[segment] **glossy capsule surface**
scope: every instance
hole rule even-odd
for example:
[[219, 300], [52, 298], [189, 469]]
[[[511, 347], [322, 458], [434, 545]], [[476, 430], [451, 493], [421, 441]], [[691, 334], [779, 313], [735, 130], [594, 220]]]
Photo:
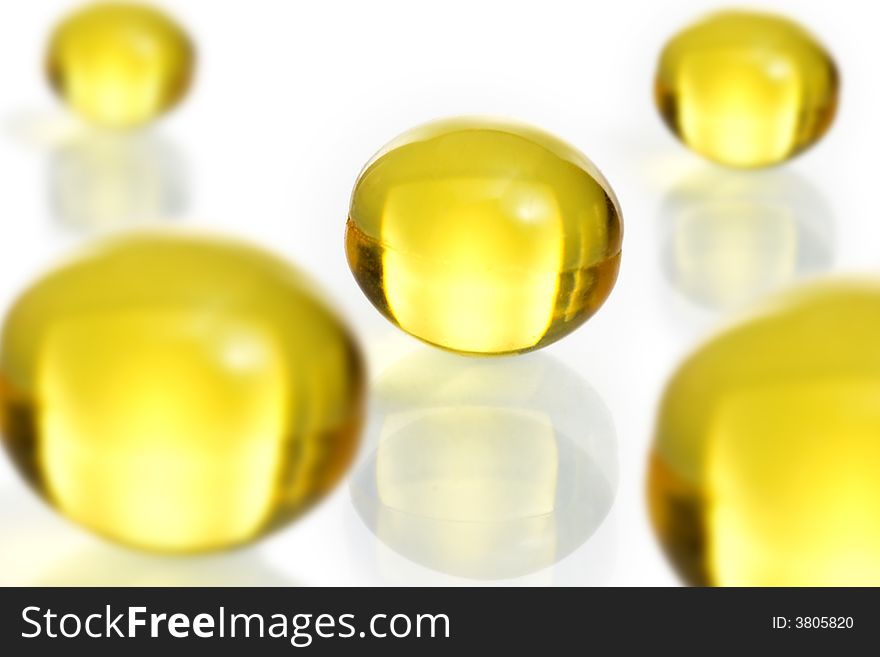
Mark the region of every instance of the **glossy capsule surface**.
[[720, 335], [690, 357], [671, 379], [662, 404], [650, 467], [649, 498], [654, 527], [671, 561], [690, 584], [744, 586], [880, 585], [880, 434], [880, 348], [876, 345], [880, 324], [880, 284], [874, 282], [840, 281], [815, 285], [771, 304], [764, 312]]
[[360, 287], [376, 308], [405, 331], [429, 343], [459, 352], [495, 354], [533, 350], [561, 338], [587, 320], [607, 298], [616, 280], [620, 260], [622, 229], [620, 210], [610, 186], [587, 157], [560, 140], [535, 128], [497, 120], [464, 118], [439, 121], [413, 129], [388, 144], [365, 166], [354, 187], [345, 237], [348, 262]]
[[838, 101], [838, 75], [832, 56], [813, 36], [798, 24], [781, 16], [751, 11], [722, 11], [711, 15], [680, 32], [667, 43], [660, 56], [655, 81], [655, 100], [663, 119], [674, 134], [693, 150], [718, 163], [739, 167], [759, 167], [779, 163], [806, 149], [824, 135], [832, 122]]
[[194, 48], [185, 31], [171, 18], [159, 10], [142, 4], [110, 2], [89, 5], [64, 19], [51, 36], [46, 57], [46, 69], [51, 86], [68, 105], [87, 119], [99, 124], [114, 127], [130, 127], [150, 121], [167, 111], [179, 102], [188, 89], [194, 68]]
[[4, 323], [0, 348], [0, 417], [5, 445], [21, 473], [50, 504], [81, 525], [112, 539], [145, 549], [180, 552], [217, 549], [249, 541], [295, 517], [337, 482], [353, 454], [359, 431], [363, 379], [360, 356], [348, 333], [303, 276], [282, 261], [255, 248], [224, 241], [182, 235], [142, 234], [103, 242], [33, 284], [12, 307]]

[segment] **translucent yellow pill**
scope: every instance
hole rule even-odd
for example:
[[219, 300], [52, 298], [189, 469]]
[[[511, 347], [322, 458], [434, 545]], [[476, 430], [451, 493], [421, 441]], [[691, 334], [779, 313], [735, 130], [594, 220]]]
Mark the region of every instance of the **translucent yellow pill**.
[[142, 234], [106, 242], [38, 281], [16, 301], [6, 319], [0, 344], [0, 419], [5, 445], [22, 474], [54, 507], [81, 524], [112, 539], [148, 549], [168, 551], [211, 550], [250, 541], [293, 518], [335, 484], [354, 453], [360, 423], [363, 380], [360, 356], [347, 331], [298, 272], [264, 252], [234, 243], [180, 235]]
[[410, 130], [387, 145], [365, 166], [353, 190], [346, 234], [346, 249], [350, 268], [366, 296], [384, 315], [407, 332], [427, 342], [455, 351], [485, 354], [529, 351], [546, 345], [573, 331], [591, 316], [607, 298], [616, 280], [621, 253], [622, 225], [619, 207], [610, 186], [587, 157], [557, 138], [534, 128], [498, 120], [465, 118], [440, 121]]
[[128, 127], [150, 121], [171, 108], [184, 96], [189, 86], [194, 66], [194, 50], [190, 39], [179, 25], [159, 10], [144, 5], [114, 2], [90, 5], [66, 18], [57, 28], [50, 39], [46, 60], [46, 70], [52, 87], [72, 108], [93, 122], [114, 127]]
[[880, 349], [876, 346], [880, 325], [880, 283], [837, 282], [818, 284], [775, 303], [758, 316], [727, 331], [700, 349], [678, 370], [668, 386], [661, 409], [650, 470], [649, 499], [655, 529], [672, 562], [690, 583], [706, 585], [765, 586], [880, 585]]
[[833, 120], [838, 100], [838, 76], [834, 61], [824, 47], [801, 26], [783, 17], [750, 11], [722, 11], [714, 14], [680, 32], [667, 43], [660, 56], [655, 83], [655, 99], [662, 117], [674, 134], [695, 151], [722, 164], [741, 167], [759, 167], [779, 163], [806, 149], [824, 135]]

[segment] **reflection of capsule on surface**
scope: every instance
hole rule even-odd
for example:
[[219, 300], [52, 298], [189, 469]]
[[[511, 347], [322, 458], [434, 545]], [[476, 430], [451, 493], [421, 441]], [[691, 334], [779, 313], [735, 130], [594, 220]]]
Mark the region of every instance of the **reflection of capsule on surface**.
[[186, 209], [188, 192], [185, 165], [179, 152], [172, 142], [148, 132], [124, 133], [94, 130], [85, 130], [61, 144], [51, 154], [49, 172], [49, 192], [52, 209], [57, 221], [67, 227], [85, 231], [102, 230], [162, 222], [176, 218]]
[[749, 302], [800, 277], [830, 268], [833, 251], [833, 228], [830, 210], [819, 192], [806, 180], [789, 171], [780, 170], [755, 174], [706, 167], [697, 174], [685, 178], [668, 193], [661, 208], [663, 261], [666, 276], [675, 288], [690, 300], [711, 308], [729, 308]]
[[250, 586], [291, 586], [295, 585], [289, 578], [267, 565], [253, 549], [243, 550], [225, 554], [180, 557], [139, 554], [114, 546], [102, 544], [72, 556], [41, 575], [34, 584], [41, 586], [154, 586], [162, 587], [227, 586], [239, 587]]
[[214, 586], [289, 585], [289, 579], [274, 571], [252, 547], [226, 554], [179, 557], [142, 554], [110, 544], [85, 532], [57, 516], [30, 491], [22, 486], [0, 487], [0, 523], [4, 528], [3, 539], [0, 543], [0, 586]]
[[602, 401], [575, 373], [548, 357], [538, 354], [513, 360], [477, 361], [428, 350], [419, 352], [392, 367], [377, 384], [366, 453], [351, 483], [352, 500], [361, 518], [380, 540], [404, 557], [438, 571], [475, 579], [497, 579], [521, 576], [555, 564], [585, 542], [602, 523], [611, 506], [616, 484], [616, 447], [612, 421]]

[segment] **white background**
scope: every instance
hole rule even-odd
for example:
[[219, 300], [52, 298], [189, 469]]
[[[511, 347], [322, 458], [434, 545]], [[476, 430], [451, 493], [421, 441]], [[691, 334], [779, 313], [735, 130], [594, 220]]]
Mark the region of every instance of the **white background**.
[[[617, 495], [607, 520], [577, 552], [544, 570], [500, 584], [671, 585], [678, 581], [661, 555], [646, 518], [644, 476], [655, 411], [663, 384], [682, 357], [758, 291], [822, 269], [871, 271], [880, 267], [880, 219], [877, 212], [877, 154], [880, 147], [880, 42], [873, 5], [853, 2], [764, 2], [808, 25], [835, 55], [843, 80], [840, 111], [829, 135], [812, 150], [774, 171], [737, 176], [701, 160], [668, 135], [652, 104], [652, 80], [657, 54], [666, 39], [716, 2], [578, 1], [311, 2], [182, 0], [162, 3], [191, 31], [200, 53], [196, 81], [189, 97], [136, 143], [136, 171], [153, 186], [140, 201], [176, 215], [173, 222], [243, 236], [278, 251], [319, 280], [361, 338], [375, 378], [404, 354], [429, 349], [390, 326], [362, 296], [347, 268], [341, 244], [350, 191], [361, 166], [386, 140], [423, 121], [455, 114], [503, 115], [533, 123], [561, 136], [585, 152], [605, 174], [620, 198], [626, 227], [619, 283], [601, 311], [577, 332], [544, 350], [572, 368], [603, 400], [614, 421], [619, 462]], [[478, 583], [415, 565], [376, 540], [355, 514], [346, 484], [297, 523], [251, 548], [201, 559], [152, 558], [112, 547], [61, 520], [35, 500], [4, 460], [0, 465], [0, 583], [465, 584]], [[31, 278], [95, 232], [67, 215], [84, 202], [77, 167], [92, 156], [73, 150], [73, 164], [59, 164], [60, 149], [82, 131], [48, 91], [41, 65], [47, 32], [71, 2], [36, 1], [0, 5], [0, 308], [4, 309]], [[740, 224], [708, 197], [695, 199], [675, 193], [696, 179], [706, 192], [732, 193], [758, 219]], [[719, 212], [736, 225], [693, 229], [692, 217]], [[718, 273], [700, 253], [706, 243], [722, 249]], [[733, 284], [722, 299], [713, 297], [713, 276]]]

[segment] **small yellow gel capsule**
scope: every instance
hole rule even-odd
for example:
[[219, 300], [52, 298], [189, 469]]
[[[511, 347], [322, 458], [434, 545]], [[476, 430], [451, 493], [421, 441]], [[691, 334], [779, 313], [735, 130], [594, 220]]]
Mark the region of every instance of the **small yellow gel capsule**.
[[314, 293], [308, 280], [283, 262], [259, 250], [232, 242], [180, 235], [142, 234], [107, 241], [38, 281], [10, 309], [0, 339], [0, 422], [6, 447], [21, 473], [45, 499], [68, 517], [106, 537], [144, 549], [179, 552], [219, 549], [250, 541], [294, 518], [338, 481], [354, 453], [360, 428], [363, 373], [359, 352], [346, 329]]
[[748, 11], [723, 11], [711, 15], [681, 32], [669, 41], [661, 53], [655, 80], [655, 101], [664, 120], [673, 133], [695, 151], [716, 162], [737, 167], [762, 167], [782, 162], [809, 147], [825, 134], [833, 119], [837, 105], [839, 81], [835, 63], [825, 48], [808, 32], [792, 21], [775, 15]]
[[46, 65], [49, 80], [56, 93], [75, 110], [91, 121], [113, 127], [130, 127], [150, 121], [173, 107], [185, 94], [189, 86], [194, 66], [194, 50], [188, 35], [171, 18], [158, 10], [144, 5], [124, 3], [101, 3], [88, 6], [70, 16], [57, 27], [49, 42]]
[[566, 143], [535, 128], [499, 120], [462, 118], [435, 122], [411, 130], [389, 143], [363, 169], [353, 191], [345, 239], [348, 262], [361, 289], [378, 310], [402, 329], [426, 342], [454, 351], [478, 354], [522, 352], [540, 348], [573, 331], [595, 313], [610, 293], [618, 274], [623, 226], [617, 200], [605, 179], [585, 156]]
[[671, 561], [690, 584], [731, 586], [817, 586], [880, 585], [880, 348], [880, 283], [839, 281], [812, 285], [771, 305], [766, 311], [719, 336], [691, 356], [670, 381], [661, 407], [649, 472], [649, 503], [654, 527]]

